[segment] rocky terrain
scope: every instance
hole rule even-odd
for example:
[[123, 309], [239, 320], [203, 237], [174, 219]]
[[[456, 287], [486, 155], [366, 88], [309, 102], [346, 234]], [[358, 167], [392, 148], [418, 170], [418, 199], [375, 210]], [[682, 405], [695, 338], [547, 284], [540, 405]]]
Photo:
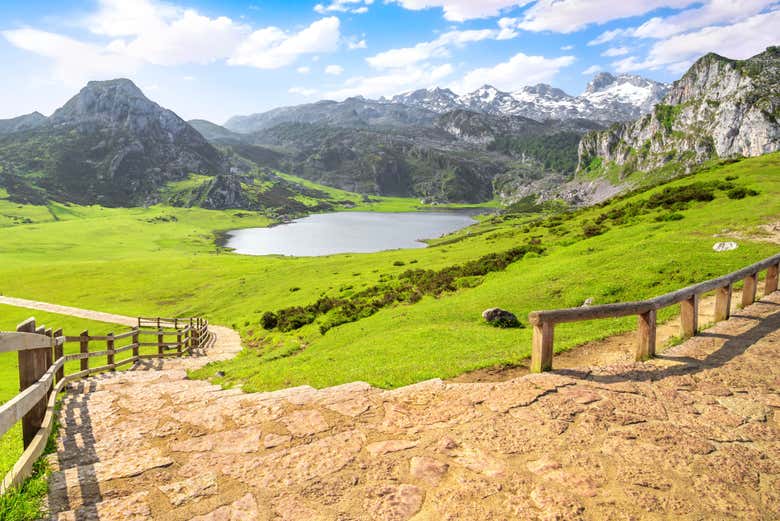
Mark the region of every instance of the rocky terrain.
[[686, 168], [712, 158], [749, 157], [772, 152], [780, 148], [780, 47], [770, 47], [764, 52], [746, 60], [733, 60], [714, 54], [709, 54], [699, 59], [680, 80], [674, 82], [661, 103], [655, 106], [651, 112], [632, 122], [614, 125], [605, 131], [587, 134], [580, 143], [578, 172], [597, 172], [612, 169], [624, 175], [637, 171], [644, 172], [670, 165]]

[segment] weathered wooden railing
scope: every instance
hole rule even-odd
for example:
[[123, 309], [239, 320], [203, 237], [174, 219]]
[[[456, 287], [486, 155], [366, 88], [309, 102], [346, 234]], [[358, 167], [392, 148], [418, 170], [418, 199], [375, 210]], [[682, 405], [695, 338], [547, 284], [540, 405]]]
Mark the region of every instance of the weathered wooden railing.
[[732, 285], [743, 279], [742, 305], [746, 306], [755, 302], [757, 287], [758, 273], [767, 270], [764, 293], [768, 294], [778, 290], [778, 273], [780, 269], [780, 253], [730, 274], [687, 287], [649, 300], [544, 311], [536, 311], [529, 314], [529, 321], [533, 327], [533, 338], [531, 362], [531, 372], [538, 372], [552, 370], [554, 326], [559, 323], [572, 322], [638, 315], [638, 327], [636, 345], [636, 360], [645, 360], [655, 355], [656, 331], [656, 315], [658, 310], [676, 304], [681, 305], [681, 336], [686, 339], [698, 333], [698, 315], [699, 299], [702, 294], [712, 291], [716, 291], [715, 314], [715, 322], [728, 319], [731, 311]]
[[[186, 355], [204, 347], [209, 340], [208, 321], [198, 318], [177, 319], [139, 318], [137, 327], [117, 335], [111, 333], [101, 336], [90, 335], [87, 330], [76, 336], [64, 336], [61, 329], [53, 331], [42, 326], [36, 328], [35, 320], [31, 318], [19, 325], [16, 332], [0, 332], [0, 352], [18, 352], [20, 393], [0, 407], [0, 437], [21, 420], [24, 452], [0, 485], [0, 495], [9, 488], [18, 485], [31, 474], [33, 464], [43, 453], [54, 422], [54, 411], [57, 395], [67, 383], [103, 371], [113, 371], [117, 368], [143, 359]], [[65, 363], [80, 360], [79, 371], [65, 375]], [[96, 357], [106, 357], [106, 365], [90, 367], [89, 360]], [[78, 353], [64, 354], [67, 343], [79, 344]], [[127, 351], [132, 352], [130, 357], [117, 362], [114, 356]], [[101, 343], [106, 349], [90, 350], [90, 343]], [[156, 353], [142, 354], [141, 350], [146, 347], [156, 348]], [[147, 336], [155, 337], [153, 342], [142, 341]], [[174, 336], [175, 340], [165, 340]]]

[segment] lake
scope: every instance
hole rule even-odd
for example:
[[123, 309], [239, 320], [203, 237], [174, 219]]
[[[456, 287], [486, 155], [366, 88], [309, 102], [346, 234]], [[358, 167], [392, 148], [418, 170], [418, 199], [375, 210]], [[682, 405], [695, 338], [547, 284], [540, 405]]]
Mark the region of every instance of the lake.
[[423, 248], [428, 246], [420, 240], [436, 238], [463, 228], [476, 222], [473, 218], [480, 210], [400, 213], [361, 212], [341, 212], [311, 215], [291, 222], [266, 228], [247, 228], [228, 232], [225, 246], [233, 249], [236, 253], [252, 255], [320, 256], [342, 253], [366, 253], [405, 248]]

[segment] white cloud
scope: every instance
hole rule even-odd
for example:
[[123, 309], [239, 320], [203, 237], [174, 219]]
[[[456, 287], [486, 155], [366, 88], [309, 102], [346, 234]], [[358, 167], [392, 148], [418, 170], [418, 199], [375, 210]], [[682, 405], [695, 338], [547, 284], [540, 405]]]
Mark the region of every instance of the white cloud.
[[342, 87], [326, 93], [326, 97], [332, 99], [343, 99], [349, 97], [361, 95], [374, 98], [391, 95], [410, 90], [434, 86], [452, 74], [454, 69], [449, 63], [435, 67], [417, 67], [413, 66], [395, 69], [382, 74], [371, 76], [358, 76], [347, 79]]
[[603, 70], [601, 66], [595, 65], [593, 65], [582, 71], [583, 76], [584, 75], [592, 75]]
[[338, 47], [340, 36], [340, 20], [335, 17], [327, 17], [314, 22], [297, 33], [289, 34], [276, 27], [269, 27], [255, 31], [239, 45], [234, 54], [229, 58], [228, 63], [232, 65], [245, 65], [263, 69], [276, 69], [290, 64], [296, 61], [300, 55], [335, 51]]
[[727, 23], [732, 24], [759, 13], [770, 5], [777, 4], [776, 0], [741, 0], [737, 2], [730, 0], [710, 0], [699, 7], [683, 11], [675, 15], [663, 18], [659, 17], [654, 17], [631, 31], [632, 36], [642, 38], [663, 39], [678, 34], [703, 27]]
[[371, 66], [380, 69], [398, 68], [413, 65], [434, 58], [449, 57], [449, 48], [453, 46], [462, 46], [467, 43], [497, 38], [499, 34], [497, 30], [486, 29], [482, 30], [450, 31], [443, 34], [433, 41], [419, 43], [413, 47], [401, 48], [388, 50], [366, 59]]
[[601, 24], [614, 20], [641, 15], [663, 7], [674, 8], [682, 8], [695, 3], [695, 0], [622, 0], [618, 1], [612, 0], [539, 0], [526, 11], [522, 20], [518, 24], [518, 28], [530, 31], [550, 31], [562, 33], [571, 33], [592, 24]]
[[572, 45], [565, 45], [560, 47], [560, 49], [564, 51], [568, 51], [574, 49], [574, 46]]
[[306, 66], [301, 66], [297, 68], [296, 71], [301, 74], [307, 74], [311, 71], [310, 67]]
[[431, 8], [443, 8], [444, 18], [450, 21], [461, 22], [473, 19], [494, 17], [498, 15], [504, 10], [514, 7], [519, 7], [529, 3], [533, 0], [385, 0], [388, 2], [394, 2], [409, 10], [419, 10]]
[[575, 60], [575, 56], [564, 56], [556, 58], [547, 58], [543, 56], [530, 56], [523, 53], [518, 53], [507, 61], [491, 67], [478, 68], [471, 71], [463, 78], [455, 88], [461, 92], [473, 90], [487, 83], [501, 90], [514, 90], [523, 85], [529, 85], [552, 80], [557, 74], [561, 68], [571, 65]]
[[623, 46], [621, 47], [613, 47], [608, 49], [601, 53], [602, 56], [611, 57], [623, 56], [624, 55], [629, 54], [630, 50], [628, 47]]
[[235, 22], [226, 17], [208, 18], [191, 9], [185, 9], [165, 4], [154, 3], [148, 0], [101, 0], [99, 11], [87, 18], [86, 23], [89, 30], [95, 34], [115, 38], [109, 45], [109, 49], [118, 54], [129, 56], [157, 65], [175, 65], [187, 63], [206, 64], [229, 55], [249, 31], [249, 27]]
[[186, 81], [194, 81], [196, 78], [194, 76], [186, 75], [188, 76], [183, 76], [182, 79]]
[[350, 50], [364, 49], [367, 48], [367, 43], [365, 39], [349, 38], [347, 41], [347, 48]]
[[71, 38], [57, 34], [28, 28], [24, 29], [2, 31], [2, 35], [15, 47], [52, 59], [54, 64], [52, 73], [54, 78], [68, 86], [75, 87], [82, 85], [89, 80], [110, 79], [119, 76], [131, 74], [141, 67], [142, 62], [134, 58], [115, 53], [106, 48], [81, 42]]
[[303, 87], [292, 87], [288, 89], [288, 93], [300, 95], [306, 97], [311, 97], [318, 93], [316, 89], [307, 88]]
[[714, 52], [733, 59], [745, 59], [777, 43], [776, 33], [771, 28], [780, 27], [780, 10], [753, 16], [738, 23], [726, 26], [712, 26], [688, 33], [680, 34], [659, 41], [652, 46], [645, 60], [639, 60], [635, 57], [628, 57], [613, 64], [618, 72], [653, 69], [664, 67], [674, 72], [684, 71], [694, 60], [708, 52]]
[[374, 0], [334, 0], [329, 4], [316, 4], [314, 7], [315, 13], [324, 14], [335, 12], [347, 12], [357, 14], [362, 14], [368, 12], [368, 7], [367, 6], [372, 4]]
[[588, 42], [587, 45], [590, 46], [598, 45], [612, 41], [617, 38], [630, 34], [630, 31], [626, 29], [616, 29], [604, 32], [596, 38]]
[[325, 74], [338, 76], [342, 74], [344, 70], [342, 66], [336, 65], [327, 65], [324, 70]]
[[340, 22], [336, 17], [321, 18], [298, 32], [288, 32], [276, 27], [268, 27], [252, 31], [251, 27], [222, 16], [211, 18], [194, 10], [151, 0], [99, 0], [98, 9], [81, 20], [79, 24], [93, 34], [89, 41], [30, 28], [3, 31], [2, 35], [14, 46], [51, 59], [53, 63], [53, 77], [69, 85], [75, 85], [91, 79], [101, 79], [132, 74], [146, 64], [169, 66], [188, 64], [207, 64], [224, 59], [230, 64], [272, 69], [290, 65], [304, 54], [332, 52], [337, 49], [341, 41]]

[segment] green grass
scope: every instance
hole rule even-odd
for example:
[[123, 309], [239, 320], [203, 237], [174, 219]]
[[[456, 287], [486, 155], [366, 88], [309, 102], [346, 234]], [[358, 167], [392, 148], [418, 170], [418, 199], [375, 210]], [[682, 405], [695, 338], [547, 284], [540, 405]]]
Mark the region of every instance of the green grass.
[[[131, 315], [205, 315], [213, 322], [238, 328], [248, 347], [237, 359], [200, 369], [193, 376], [208, 377], [224, 370], [223, 385], [243, 384], [246, 390], [265, 390], [304, 383], [319, 387], [361, 379], [382, 387], [394, 387], [433, 377], [448, 377], [476, 368], [521, 361], [530, 352], [530, 329], [498, 329], [485, 325], [479, 315], [484, 308], [498, 306], [515, 311], [524, 322], [528, 311], [578, 305], [591, 296], [600, 304], [648, 297], [729, 272], [776, 252], [776, 244], [741, 240], [737, 251], [713, 253], [714, 235], [727, 231], [748, 231], [780, 215], [780, 153], [709, 169], [665, 186], [673, 187], [737, 176], [734, 184], [758, 191], [758, 195], [735, 201], [720, 190], [712, 202], [694, 202], [675, 210], [683, 220], [663, 220], [672, 210], [656, 209], [618, 221], [603, 221], [604, 234], [583, 238], [583, 223], [596, 222], [601, 214], [632, 201], [645, 200], [662, 187], [599, 207], [557, 216], [523, 215], [481, 219], [479, 224], [445, 238], [432, 241], [431, 248], [307, 258], [237, 256], [214, 245], [215, 231], [268, 224], [262, 215], [245, 212], [160, 207], [120, 209], [51, 206], [60, 219], [3, 227], [0, 243], [0, 293]], [[546, 253], [521, 259], [504, 271], [489, 274], [474, 282], [476, 287], [386, 308], [367, 318], [320, 333], [320, 321], [288, 333], [266, 332], [259, 324], [263, 313], [287, 307], [310, 305], [322, 296], [346, 297], [383, 281], [391, 281], [410, 267], [437, 270], [528, 243], [532, 239], [540, 241]], [[556, 350], [634, 328], [634, 318], [560, 326], [556, 331]], [[417, 208], [418, 201], [383, 199], [373, 209], [392, 210]], [[0, 215], [13, 206], [0, 199]], [[175, 216], [177, 220], [154, 220], [160, 216]]]

